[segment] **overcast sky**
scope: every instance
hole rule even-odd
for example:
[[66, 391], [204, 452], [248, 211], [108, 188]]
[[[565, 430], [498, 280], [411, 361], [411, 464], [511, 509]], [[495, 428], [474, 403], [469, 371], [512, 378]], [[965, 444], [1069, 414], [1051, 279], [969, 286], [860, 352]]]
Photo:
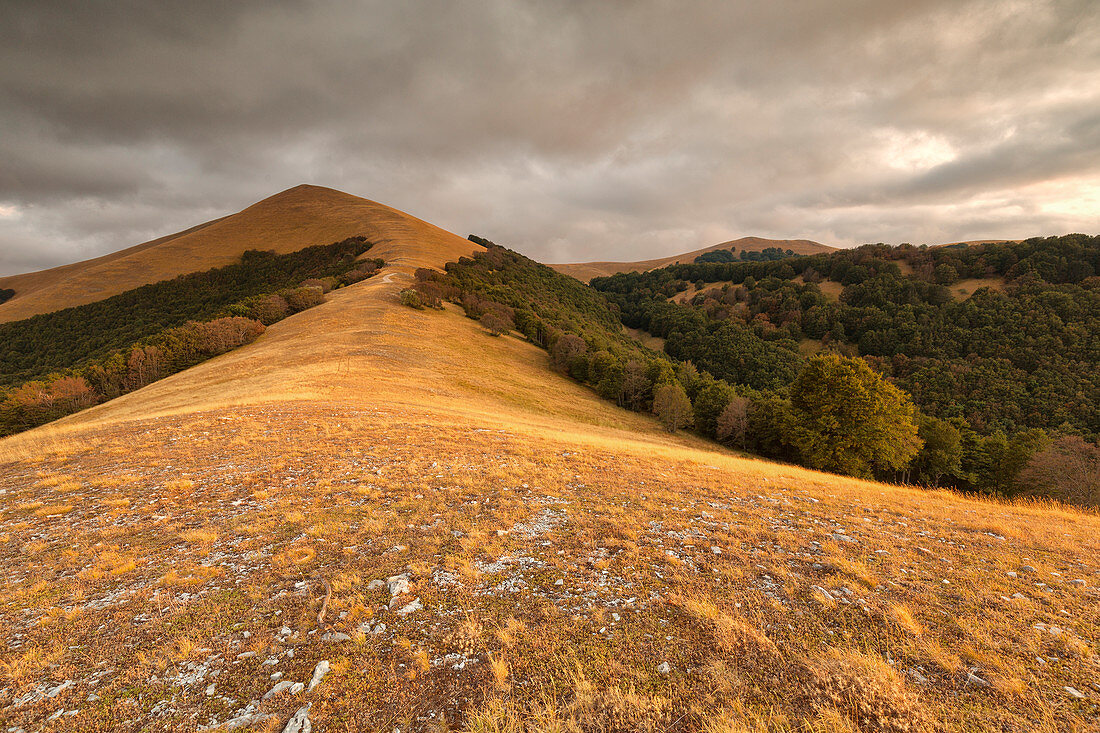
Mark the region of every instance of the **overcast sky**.
[[931, 242], [1100, 231], [1100, 4], [1095, 0], [823, 0], [604, 2], [550, 0], [337, 2], [93, 1], [0, 0], [0, 275], [38, 269], [103, 254], [229, 213], [303, 181], [334, 187], [400, 208], [460, 234], [477, 233], [546, 261], [637, 259], [688, 250], [745, 235], [810, 239], [843, 246], [868, 242]]

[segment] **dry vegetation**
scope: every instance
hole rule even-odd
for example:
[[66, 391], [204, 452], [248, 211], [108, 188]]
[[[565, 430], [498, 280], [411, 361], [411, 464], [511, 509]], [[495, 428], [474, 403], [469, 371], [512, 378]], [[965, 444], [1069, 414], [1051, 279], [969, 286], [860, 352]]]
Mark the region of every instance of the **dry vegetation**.
[[334, 292], [329, 302], [272, 326], [258, 342], [52, 426], [0, 442], [0, 730], [196, 730], [208, 726], [276, 732], [306, 704], [315, 730], [638, 731], [754, 731], [1091, 730], [1100, 721], [1100, 516], [1052, 506], [996, 503], [861, 482], [735, 456], [694, 439], [667, 435], [649, 418], [616, 409], [546, 368], [545, 353], [512, 337], [494, 339], [456, 312], [415, 311], [395, 304], [404, 273], [391, 274]]
[[776, 240], [753, 237], [744, 237], [678, 255], [634, 262], [598, 262], [555, 264], [549, 265], [562, 273], [586, 282], [594, 278], [607, 276], [622, 272], [642, 272], [681, 263], [690, 263], [701, 254], [721, 249], [734, 249], [738, 252], [745, 251], [760, 251], [769, 247], [778, 247], [784, 250], [790, 249], [797, 254], [809, 255], [831, 251], [835, 248], [809, 240]]

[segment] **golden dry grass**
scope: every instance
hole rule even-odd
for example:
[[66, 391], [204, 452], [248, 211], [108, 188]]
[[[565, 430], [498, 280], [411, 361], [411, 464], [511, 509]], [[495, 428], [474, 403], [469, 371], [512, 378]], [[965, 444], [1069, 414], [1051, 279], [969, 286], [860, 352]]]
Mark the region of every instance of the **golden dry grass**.
[[[406, 260], [379, 277], [333, 293], [327, 303], [278, 323], [255, 343], [95, 409], [0, 443], [0, 629], [0, 728], [188, 730], [257, 713], [254, 730], [277, 730], [303, 704], [320, 730], [652, 731], [1087, 730], [1097, 724], [1100, 559], [1100, 516], [1040, 502], [1013, 504], [863, 482], [743, 457], [692, 437], [663, 433], [651, 418], [622, 411], [547, 369], [547, 354], [513, 337], [493, 338], [458, 312], [415, 311], [396, 305], [396, 294], [416, 263], [442, 264], [429, 245], [412, 242]], [[317, 689], [264, 697], [280, 679], [307, 684], [322, 659], [332, 668]], [[393, 599], [381, 580], [406, 575], [409, 589]]]
[[430, 266], [430, 262], [419, 262], [403, 243], [415, 239], [451, 260], [479, 248], [457, 236], [407, 214], [366, 199], [319, 186], [301, 185], [270, 197], [232, 215], [196, 227], [91, 260], [21, 275], [0, 278], [0, 288], [13, 288], [17, 295], [0, 306], [0, 322], [12, 321], [63, 308], [93, 302], [142, 285], [236, 262], [244, 251], [251, 249], [273, 250], [281, 254], [362, 234], [376, 244], [368, 255], [406, 264]]

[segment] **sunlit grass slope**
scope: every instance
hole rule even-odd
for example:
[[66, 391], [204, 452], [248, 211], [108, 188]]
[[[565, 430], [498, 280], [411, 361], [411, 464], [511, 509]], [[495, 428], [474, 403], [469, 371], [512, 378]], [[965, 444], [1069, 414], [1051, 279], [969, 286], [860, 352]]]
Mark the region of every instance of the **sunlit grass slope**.
[[1100, 698], [1100, 517], [1055, 507], [1011, 505], [856, 481], [737, 456], [700, 440], [666, 434], [648, 417], [622, 411], [548, 369], [546, 353], [513, 337], [494, 338], [456, 311], [415, 311], [398, 305], [397, 294], [415, 266], [439, 266], [474, 247], [455, 237], [444, 248], [416, 235], [392, 243], [383, 275], [330, 294], [329, 302], [274, 325], [255, 343], [57, 424], [0, 442], [0, 730], [279, 730], [305, 706], [314, 730], [743, 731], [1094, 730]]
[[0, 305], [0, 323], [99, 300], [149, 283], [237, 262], [244, 251], [254, 249], [287, 253], [312, 245], [333, 243], [360, 234], [377, 243], [370, 256], [393, 260], [417, 255], [392, 250], [392, 244], [414, 240], [430, 246], [434, 256], [466, 250], [459, 237], [390, 207], [328, 188], [301, 185], [262, 200], [240, 212], [181, 232], [95, 259], [38, 272], [0, 278], [0, 287], [16, 290], [14, 298]]

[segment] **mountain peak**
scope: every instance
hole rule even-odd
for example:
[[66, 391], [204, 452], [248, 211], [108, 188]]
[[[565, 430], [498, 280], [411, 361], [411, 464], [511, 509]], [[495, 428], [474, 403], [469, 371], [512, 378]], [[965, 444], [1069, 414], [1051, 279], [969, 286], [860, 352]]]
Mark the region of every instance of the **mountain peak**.
[[354, 236], [365, 236], [375, 244], [371, 256], [412, 267], [441, 267], [444, 263], [481, 248], [465, 239], [389, 206], [331, 188], [303, 183], [258, 201], [237, 213], [91, 260], [32, 273], [0, 278], [0, 288], [11, 288], [17, 295], [0, 305], [0, 323], [99, 300], [143, 285], [198, 271], [226, 265], [238, 260], [243, 252], [251, 249], [270, 250], [283, 254], [310, 246], [328, 244]]

